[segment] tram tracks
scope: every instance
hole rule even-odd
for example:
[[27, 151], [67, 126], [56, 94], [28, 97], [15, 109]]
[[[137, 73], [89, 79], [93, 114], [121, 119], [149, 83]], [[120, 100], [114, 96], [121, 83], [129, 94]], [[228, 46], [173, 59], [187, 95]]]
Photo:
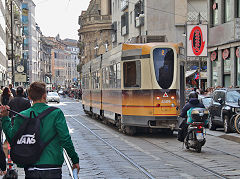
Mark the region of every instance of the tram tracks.
[[104, 139], [101, 137], [96, 133], [84, 124], [75, 118], [76, 117], [71, 116], [70, 117], [86, 129], [96, 137], [108, 146], [117, 153], [123, 158], [126, 160], [132, 165], [145, 175], [147, 177], [150, 179], [155, 179], [155, 177], [150, 174], [152, 173], [150, 173], [145, 169], [132, 160], [132, 159], [119, 150]]
[[[74, 120], [81, 125], [96, 137], [103, 142], [117, 153], [123, 158], [136, 168], [146, 176], [151, 179], [154, 179], [155, 177], [145, 169], [132, 160], [132, 159], [119, 150], [104, 139], [93, 131], [88, 127], [73, 116], [68, 116], [70, 117]], [[227, 177], [226, 177], [221, 174], [196, 163], [188, 159], [187, 158], [170, 151], [163, 147], [157, 145], [150, 141], [146, 139], [142, 138], [142, 140], [151, 144], [151, 145], [161, 149], [162, 150], [173, 156], [186, 162], [201, 169], [210, 174], [218, 178], [225, 179], [227, 179]], [[82, 115], [81, 115], [82, 118], [89, 119]], [[227, 154], [230, 155], [232, 154]]]
[[200, 168], [205, 171], [219, 178], [223, 179], [227, 179], [228, 178], [219, 173], [209, 169], [190, 160], [185, 157], [182, 156], [175, 153], [171, 151], [166, 149], [166, 148], [160, 146], [146, 139], [142, 138], [145, 141], [158, 148], [159, 148], [164, 151], [175, 157], [185, 161], [186, 162], [191, 164], [199, 168]]
[[[139, 165], [133, 160], [128, 156], [112, 145], [106, 140], [102, 138], [88, 127], [77, 119], [76, 117], [78, 116], [84, 118], [84, 119], [89, 121], [90, 119], [84, 115], [78, 114], [80, 115], [67, 115], [68, 117], [72, 117], [71, 118], [82, 126], [89, 131], [96, 137], [103, 142], [117, 153], [123, 158], [136, 168], [146, 176], [149, 178], [155, 178], [152, 174], [148, 172], [145, 168]], [[203, 170], [211, 175], [216, 177], [219, 178], [227, 178], [230, 176], [224, 176], [226, 175], [217, 172], [212, 169], [210, 169], [190, 160], [186, 157], [178, 154], [175, 153], [177, 152], [172, 152], [172, 151], [167, 149], [164, 147], [160, 146], [157, 144], [143, 137], [142, 137], [141, 141], [142, 140], [151, 144], [151, 145], [156, 147], [164, 151], [170, 155], [175, 157], [188, 163], [198, 168]], [[203, 147], [209, 149], [213, 151], [217, 151], [225, 155], [231, 156], [236, 158], [239, 159], [240, 157], [231, 153], [229, 153], [225, 151], [210, 147], [207, 146]], [[111, 127], [112, 129], [116, 129], [111, 126], [108, 127]]]

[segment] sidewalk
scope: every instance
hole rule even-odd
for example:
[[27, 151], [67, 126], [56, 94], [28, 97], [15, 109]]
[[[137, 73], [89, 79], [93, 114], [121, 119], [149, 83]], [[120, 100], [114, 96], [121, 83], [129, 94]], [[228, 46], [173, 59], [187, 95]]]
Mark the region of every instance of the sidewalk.
[[207, 135], [210, 135], [226, 139], [227, 140], [233, 141], [239, 143], [240, 143], [240, 134], [236, 133], [225, 133], [223, 130], [222, 128], [222, 130], [212, 131], [208, 129], [207, 130]]

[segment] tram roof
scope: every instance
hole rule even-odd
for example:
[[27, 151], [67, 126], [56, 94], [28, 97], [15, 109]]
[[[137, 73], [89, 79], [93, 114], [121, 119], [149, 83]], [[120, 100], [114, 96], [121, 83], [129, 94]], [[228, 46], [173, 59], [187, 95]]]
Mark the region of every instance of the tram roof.
[[142, 49], [142, 55], [149, 54], [150, 54], [150, 52], [152, 48], [152, 47], [157, 46], [171, 46], [176, 49], [177, 53], [179, 53], [179, 47], [182, 47], [183, 45], [182, 43], [178, 43], [162, 42], [155, 42], [157, 43], [153, 43], [137, 44], [122, 44], [122, 50], [125, 51], [129, 50]]

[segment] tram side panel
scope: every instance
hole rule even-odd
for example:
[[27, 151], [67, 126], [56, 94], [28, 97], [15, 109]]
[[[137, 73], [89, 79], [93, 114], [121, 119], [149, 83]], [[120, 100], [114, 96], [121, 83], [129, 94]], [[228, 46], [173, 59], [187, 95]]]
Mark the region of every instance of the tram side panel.
[[117, 116], [115, 115], [121, 115], [122, 111], [122, 99], [121, 80], [121, 74], [120, 63], [118, 63], [103, 68], [102, 71], [103, 75], [101, 76], [103, 77], [102, 82], [102, 108], [104, 117], [111, 119], [114, 121], [115, 121]]
[[124, 89], [122, 93], [123, 102], [122, 109], [122, 124], [126, 126], [131, 126], [148, 127], [148, 122], [149, 118], [153, 115], [153, 96], [151, 74], [149, 58], [144, 59], [124, 61], [122, 66], [123, 70], [123, 82], [122, 84]]
[[84, 75], [83, 78], [83, 85], [84, 87], [82, 91], [82, 103], [85, 111], [89, 111], [90, 113], [91, 109], [91, 92], [89, 88], [90, 88], [90, 80], [89, 75]]

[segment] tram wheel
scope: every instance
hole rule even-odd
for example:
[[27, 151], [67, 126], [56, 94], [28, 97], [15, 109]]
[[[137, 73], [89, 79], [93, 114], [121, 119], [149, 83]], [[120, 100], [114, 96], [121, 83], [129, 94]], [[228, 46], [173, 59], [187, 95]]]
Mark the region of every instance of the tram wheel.
[[132, 136], [136, 134], [136, 127], [132, 126], [125, 126], [125, 131], [124, 129], [125, 134]]

